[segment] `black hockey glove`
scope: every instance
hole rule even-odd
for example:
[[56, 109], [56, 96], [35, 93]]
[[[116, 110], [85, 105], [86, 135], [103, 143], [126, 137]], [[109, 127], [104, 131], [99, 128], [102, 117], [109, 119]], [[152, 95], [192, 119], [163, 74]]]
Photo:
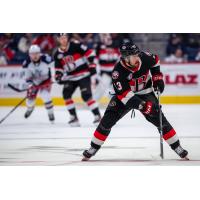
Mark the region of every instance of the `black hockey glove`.
[[165, 84], [164, 86], [163, 75], [162, 73], [158, 73], [160, 74], [156, 74], [152, 76], [153, 85], [154, 91], [160, 91], [162, 93], [164, 90]]
[[139, 107], [139, 109], [143, 114], [148, 115], [153, 115], [159, 111], [159, 107], [155, 104], [154, 104], [150, 101], [145, 101], [147, 102], [142, 102]]
[[63, 73], [59, 71], [57, 71], [55, 77], [55, 79], [58, 84], [62, 84], [62, 81]]

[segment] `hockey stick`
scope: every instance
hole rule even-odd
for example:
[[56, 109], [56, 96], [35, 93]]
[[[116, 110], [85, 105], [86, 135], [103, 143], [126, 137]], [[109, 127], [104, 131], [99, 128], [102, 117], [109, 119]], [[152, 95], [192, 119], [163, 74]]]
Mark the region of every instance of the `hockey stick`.
[[[17, 92], [24, 92], [28, 90], [28, 88], [22, 89], [20, 89], [16, 87], [10, 83], [8, 83], [8, 87], [9, 87], [13, 90]], [[41, 86], [39, 84], [38, 86], [33, 86], [37, 89], [39, 89]], [[52, 84], [56, 83], [57, 82], [52, 82]], [[44, 85], [46, 84], [42, 85], [43, 86], [46, 86]], [[46, 85], [48, 85], [47, 83]]]
[[26, 97], [24, 97], [11, 111], [4, 117], [0, 120], [0, 124], [9, 117], [9, 115], [13, 113], [23, 102], [28, 98]]
[[160, 98], [161, 94], [159, 90], [157, 92], [158, 97], [159, 109], [159, 120], [160, 126], [159, 124], [160, 139], [160, 156], [163, 160], [164, 159], [164, 155], [163, 142], [163, 131], [162, 116], [162, 112], [161, 108], [162, 108], [160, 101]]
[[26, 89], [20, 89], [9, 83], [8, 82], [8, 87], [9, 87], [13, 90], [17, 92], [23, 92], [28, 90]]

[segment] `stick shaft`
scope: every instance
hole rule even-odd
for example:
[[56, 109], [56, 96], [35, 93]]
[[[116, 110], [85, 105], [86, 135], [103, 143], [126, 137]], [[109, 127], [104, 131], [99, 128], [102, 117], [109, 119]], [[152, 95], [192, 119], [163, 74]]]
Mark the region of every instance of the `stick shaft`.
[[162, 159], [164, 159], [164, 155], [163, 142], [163, 130], [162, 117], [162, 113], [160, 101], [160, 91], [157, 92], [158, 96], [159, 108], [159, 119], [160, 125], [159, 129], [160, 135], [160, 155]]
[[21, 104], [25, 101], [27, 97], [23, 98], [10, 112], [4, 117], [0, 120], [0, 124], [8, 118], [10, 114], [12, 114]]

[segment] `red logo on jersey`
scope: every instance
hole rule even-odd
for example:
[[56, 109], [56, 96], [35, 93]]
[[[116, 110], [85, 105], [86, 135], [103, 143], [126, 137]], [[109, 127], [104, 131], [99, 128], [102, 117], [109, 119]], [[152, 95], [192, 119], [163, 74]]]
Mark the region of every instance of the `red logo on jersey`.
[[69, 55], [65, 57], [64, 56], [63, 60], [65, 64], [72, 63], [74, 63], [74, 60], [73, 56]]

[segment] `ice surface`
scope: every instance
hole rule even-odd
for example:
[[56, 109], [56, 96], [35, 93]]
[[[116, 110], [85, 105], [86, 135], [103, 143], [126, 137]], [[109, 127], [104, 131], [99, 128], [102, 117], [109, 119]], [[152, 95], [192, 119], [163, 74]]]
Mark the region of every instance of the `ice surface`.
[[[83, 109], [78, 110], [78, 113], [82, 127], [76, 128], [70, 128], [67, 123], [69, 117], [65, 107], [55, 107], [55, 115], [56, 119], [55, 124], [50, 124], [48, 120], [46, 110], [42, 107], [37, 107], [29, 119], [24, 119], [23, 117], [26, 107], [22, 107], [17, 110], [5, 121], [0, 126], [0, 165], [200, 165], [200, 105], [164, 105], [163, 109], [166, 116], [176, 130], [180, 138], [182, 144], [189, 152], [190, 161], [181, 161], [175, 153], [169, 148], [167, 144], [164, 144], [165, 159], [161, 160], [159, 156], [159, 135], [156, 128], [145, 120], [139, 112], [136, 112], [136, 117], [132, 119], [130, 117], [131, 113], [127, 114], [112, 130], [111, 134], [102, 148], [92, 160], [88, 162], [81, 162], [82, 154], [83, 150], [89, 147], [91, 138], [96, 127], [92, 125], [93, 117], [89, 110]], [[0, 107], [0, 119], [11, 110], [11, 107]]]

